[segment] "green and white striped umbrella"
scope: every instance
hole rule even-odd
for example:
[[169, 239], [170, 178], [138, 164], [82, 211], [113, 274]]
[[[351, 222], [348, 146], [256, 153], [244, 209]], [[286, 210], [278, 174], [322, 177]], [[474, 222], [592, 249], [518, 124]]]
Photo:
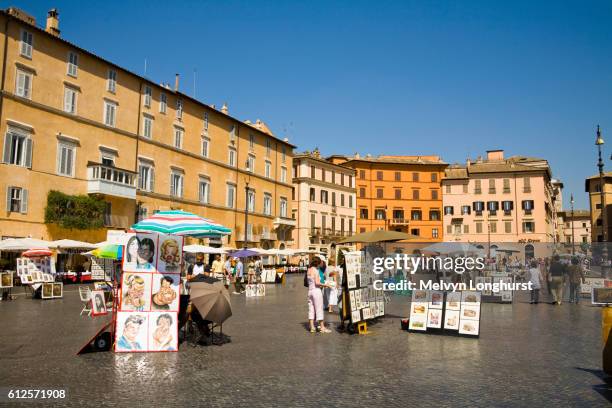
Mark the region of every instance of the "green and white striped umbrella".
[[231, 229], [223, 226], [209, 219], [204, 218], [192, 213], [187, 212], [180, 210], [173, 210], [169, 211], [161, 211], [131, 226], [131, 229], [137, 232], [154, 232], [166, 234], [182, 235], [185, 236], [217, 238], [231, 233]]

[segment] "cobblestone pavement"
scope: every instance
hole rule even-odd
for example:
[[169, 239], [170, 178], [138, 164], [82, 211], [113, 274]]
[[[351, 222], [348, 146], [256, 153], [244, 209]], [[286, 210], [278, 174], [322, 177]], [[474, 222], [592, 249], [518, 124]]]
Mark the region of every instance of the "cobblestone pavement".
[[268, 286], [265, 299], [233, 296], [234, 315], [224, 326], [224, 332], [232, 337], [229, 344], [205, 347], [182, 344], [179, 353], [116, 354], [109, 352], [75, 356], [81, 344], [96, 332], [103, 320], [79, 317], [80, 305], [76, 286], [66, 286], [64, 299], [41, 301], [20, 296], [16, 301], [0, 302], [1, 329], [0, 336], [0, 387], [60, 387], [68, 389], [67, 406], [113, 405], [120, 406], [245, 406], [258, 407], [281, 406], [392, 406], [479, 407], [502, 406], [580, 406], [599, 407], [610, 406], [610, 389], [601, 378], [601, 339], [600, 310], [587, 304], [553, 306], [545, 304], [531, 305], [520, 299], [512, 305], [483, 304], [480, 339], [409, 333], [400, 330], [400, 318], [408, 314], [407, 297], [395, 296], [388, 308], [388, 316], [370, 328], [370, 335], [361, 336], [335, 332], [328, 334], [310, 334], [305, 330], [306, 292], [300, 276], [289, 277], [286, 286]]

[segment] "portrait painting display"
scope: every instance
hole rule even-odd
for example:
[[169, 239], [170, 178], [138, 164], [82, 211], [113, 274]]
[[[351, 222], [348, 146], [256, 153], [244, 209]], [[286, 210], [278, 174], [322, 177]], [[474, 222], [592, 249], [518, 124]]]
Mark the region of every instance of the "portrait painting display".
[[24, 274], [21, 276], [21, 280], [22, 284], [31, 284], [32, 282], [32, 276], [29, 274]]
[[152, 274], [148, 273], [124, 273], [122, 281], [120, 311], [151, 311], [151, 292]]
[[479, 321], [473, 320], [464, 320], [462, 319], [460, 324], [459, 331], [460, 334], [472, 335], [475, 336], [479, 335]]
[[358, 310], [355, 297], [355, 291], [349, 291], [349, 295], [351, 311], [355, 311]]
[[427, 316], [428, 315], [425, 314], [418, 316], [411, 316], [409, 322], [409, 330], [426, 331], [427, 329]]
[[351, 312], [351, 322], [354, 323], [361, 321], [361, 314], [360, 310], [356, 310]]
[[428, 308], [426, 303], [422, 302], [412, 302], [411, 307], [411, 317], [412, 319], [412, 315], [422, 315], [426, 316], [427, 314], [427, 310]]
[[479, 320], [480, 316], [480, 309], [479, 305], [474, 305], [467, 303], [462, 305], [461, 316], [462, 322], [464, 319], [471, 320]]
[[459, 311], [455, 310], [446, 310], [445, 314], [444, 323], [444, 329], [453, 330], [459, 330]]
[[449, 292], [447, 293], [446, 302], [446, 310], [453, 310], [460, 311], [461, 292]]
[[106, 305], [104, 294], [104, 290], [93, 290], [92, 293], [92, 316], [106, 315], [108, 312]]
[[43, 283], [42, 285], [41, 294], [41, 298], [44, 299], [49, 299], [53, 298], [53, 284], [51, 283]]
[[148, 315], [152, 313], [130, 312], [117, 312], [117, 322], [115, 336], [115, 352], [136, 352], [148, 350]]
[[480, 303], [481, 301], [481, 293], [477, 291], [464, 291], [462, 292], [461, 293], [461, 300], [462, 302], [473, 303]]
[[430, 297], [429, 296], [429, 292], [426, 290], [414, 290], [412, 293], [412, 299], [414, 303], [414, 301], [421, 302], [429, 302]]
[[0, 287], [5, 288], [9, 288], [13, 287], [13, 273], [11, 272], [4, 272], [0, 274]]
[[61, 282], [55, 282], [57, 283], [52, 283], [53, 291], [52, 289], [53, 294], [53, 298], [62, 298], [63, 296], [63, 283]]
[[177, 313], [155, 312], [150, 312], [148, 315], [148, 351], [178, 351], [178, 332]]
[[131, 236], [127, 241], [123, 258], [123, 270], [127, 272], [152, 272], [156, 271], [157, 250], [158, 250], [157, 243], [158, 239], [157, 234], [142, 234], [138, 233]]
[[444, 297], [444, 292], [442, 291], [431, 291], [430, 298], [430, 302], [429, 307], [431, 308], [438, 309], [442, 309], [443, 305]]
[[245, 291], [246, 297], [256, 297], [257, 295], [256, 285], [252, 284], [247, 284], [245, 287]]
[[167, 274], [155, 273], [151, 275], [152, 282], [151, 301], [151, 311], [161, 310], [170, 311], [178, 311], [179, 304], [180, 282], [180, 274]]
[[429, 309], [428, 313], [427, 326], [427, 327], [432, 328], [441, 328], [442, 326], [442, 310], [440, 309]]
[[158, 242], [159, 248], [157, 252], [157, 271], [161, 273], [179, 273], [181, 272], [183, 237], [174, 235], [166, 235], [160, 234]]

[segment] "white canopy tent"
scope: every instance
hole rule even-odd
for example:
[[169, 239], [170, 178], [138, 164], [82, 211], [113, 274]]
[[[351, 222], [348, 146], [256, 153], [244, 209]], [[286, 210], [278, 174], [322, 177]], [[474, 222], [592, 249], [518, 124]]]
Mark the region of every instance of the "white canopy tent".
[[183, 252], [193, 253], [214, 254], [226, 254], [227, 250], [220, 248], [201, 245], [195, 244], [191, 245], [187, 245], [183, 247]]
[[0, 251], [15, 252], [25, 251], [26, 250], [36, 248], [50, 248], [50, 242], [42, 240], [31, 238], [8, 238], [10, 239], [0, 240]]
[[58, 240], [49, 242], [49, 248], [58, 249], [93, 249], [97, 247], [97, 244], [67, 239]]

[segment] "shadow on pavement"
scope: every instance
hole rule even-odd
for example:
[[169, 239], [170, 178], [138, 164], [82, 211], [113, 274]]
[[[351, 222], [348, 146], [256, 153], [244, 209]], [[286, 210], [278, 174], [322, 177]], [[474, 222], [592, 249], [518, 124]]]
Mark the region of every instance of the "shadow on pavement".
[[597, 370], [585, 368], [577, 367], [575, 369], [590, 373], [594, 375], [603, 381], [603, 383], [596, 385], [591, 388], [605, 398], [610, 402], [612, 402], [612, 378], [606, 374], [601, 370]]

